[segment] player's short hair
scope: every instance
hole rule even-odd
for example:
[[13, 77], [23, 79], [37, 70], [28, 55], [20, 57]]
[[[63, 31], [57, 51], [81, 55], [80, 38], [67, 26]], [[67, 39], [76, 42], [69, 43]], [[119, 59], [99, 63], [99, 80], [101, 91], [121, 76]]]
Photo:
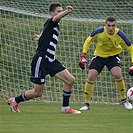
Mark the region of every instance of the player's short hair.
[[116, 20], [115, 16], [108, 16], [106, 19], [105, 23], [107, 23], [107, 21], [112, 22], [116, 21]]
[[62, 7], [62, 5], [60, 3], [56, 2], [52, 2], [49, 7], [49, 12], [53, 11], [57, 8], [55, 7]]

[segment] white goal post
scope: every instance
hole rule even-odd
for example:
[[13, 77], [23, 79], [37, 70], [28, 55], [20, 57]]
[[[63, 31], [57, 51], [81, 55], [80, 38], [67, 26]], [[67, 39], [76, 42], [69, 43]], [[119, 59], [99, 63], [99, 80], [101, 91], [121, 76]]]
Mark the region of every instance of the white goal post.
[[[1, 46], [0, 51], [1, 58], [0, 63], [0, 90], [1, 88], [0, 99], [2, 100], [6, 100], [10, 97], [18, 96], [23, 92], [27, 90], [32, 89], [32, 84], [30, 81], [30, 64], [33, 56], [37, 47], [37, 42], [32, 40], [32, 36], [36, 33], [37, 34], [42, 33], [43, 25], [48, 17], [50, 17], [48, 13], [48, 8], [50, 3], [54, 1], [50, 0], [41, 0], [37, 1], [31, 0], [3, 0], [0, 5], [1, 21], [1, 37], [0, 42]], [[72, 5], [74, 8], [74, 12], [62, 19], [60, 23], [61, 34], [60, 36], [59, 43], [57, 46], [56, 56], [66, 67], [72, 74], [76, 79], [76, 81], [73, 87], [73, 93], [71, 98], [71, 102], [77, 102], [81, 103], [84, 102], [84, 83], [85, 85], [88, 69], [83, 71], [79, 68], [78, 64], [84, 41], [94, 29], [105, 24], [104, 23], [106, 16], [115, 15], [118, 23], [118, 27], [125, 32], [132, 44], [133, 44], [133, 0], [118, 0], [120, 1], [112, 0], [88, 0], [57, 0], [62, 4], [64, 9], [66, 5]], [[95, 83], [95, 89], [92, 98], [92, 102], [105, 103], [119, 103], [120, 98], [113, 78], [105, 66], [102, 72], [98, 77]], [[43, 96], [40, 98], [34, 100], [47, 102], [54, 101], [62, 102], [62, 95], [63, 83], [57, 79], [47, 76], [46, 81], [46, 87]], [[131, 63], [130, 60], [130, 56], [124, 49], [120, 56], [121, 58], [123, 74], [125, 81], [127, 89], [132, 86], [133, 86], [132, 79], [127, 73]], [[90, 48], [87, 55], [88, 63], [91, 60], [95, 46], [95, 43], [93, 43]]]

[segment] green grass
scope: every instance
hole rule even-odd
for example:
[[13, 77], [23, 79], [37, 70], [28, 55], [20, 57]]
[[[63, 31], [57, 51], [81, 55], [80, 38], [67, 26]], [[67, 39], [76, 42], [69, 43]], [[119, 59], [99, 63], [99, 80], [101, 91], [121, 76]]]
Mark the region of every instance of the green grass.
[[[19, 107], [21, 111], [20, 113], [14, 113], [10, 111], [10, 107], [8, 106], [6, 102], [0, 102], [1, 106], [0, 107], [0, 133], [53, 133], [132, 133], [133, 131], [133, 110], [129, 111], [128, 111], [121, 105], [115, 105], [95, 104], [91, 104], [91, 110], [87, 111], [82, 111], [82, 113], [77, 115], [60, 114], [61, 104], [62, 103], [47, 103], [33, 102], [21, 103]], [[75, 109], [79, 109], [82, 105], [83, 104], [71, 104], [71, 106]]]

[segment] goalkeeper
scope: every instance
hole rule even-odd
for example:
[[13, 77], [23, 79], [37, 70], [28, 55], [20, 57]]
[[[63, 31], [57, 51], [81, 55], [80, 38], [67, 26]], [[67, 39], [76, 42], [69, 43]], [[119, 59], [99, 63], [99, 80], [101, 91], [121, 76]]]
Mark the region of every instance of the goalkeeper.
[[[97, 43], [96, 48], [94, 52], [94, 56], [91, 61], [90, 63], [88, 75], [87, 80], [85, 84], [85, 92], [84, 90], [85, 104], [79, 109], [82, 110], [89, 110], [90, 108], [90, 103], [92, 94], [94, 90], [94, 83], [98, 75], [102, 70], [104, 66], [106, 66], [114, 78], [115, 80], [116, 86], [120, 95], [121, 101], [125, 108], [129, 110], [132, 109], [132, 105], [126, 100], [126, 89], [125, 85], [124, 80], [122, 77], [122, 72], [119, 55], [122, 51], [122, 47], [120, 46], [124, 46], [124, 47], [130, 54], [132, 64], [133, 66], [133, 47], [124, 32], [117, 28], [116, 27], [116, 19], [114, 16], [111, 16], [107, 17], [105, 22], [105, 26], [97, 28], [98, 29], [94, 30], [86, 40], [83, 46], [83, 50], [80, 59], [79, 66], [83, 69], [88, 66], [88, 63], [86, 59], [86, 54], [92, 42], [94, 42], [97, 38]], [[133, 68], [132, 66], [129, 70], [129, 74], [133, 76]]]
[[65, 67], [55, 58], [55, 54], [56, 48], [58, 42], [58, 38], [60, 33], [59, 28], [59, 22], [61, 19], [62, 18], [73, 11], [73, 7], [69, 6], [66, 7], [66, 10], [62, 11], [62, 7], [60, 3], [58, 3], [54, 2], [56, 3], [51, 3], [49, 10], [51, 16], [52, 17], [48, 19], [44, 25], [43, 32], [39, 35], [35, 35], [33, 36], [33, 40], [38, 40], [38, 48], [37, 48], [35, 56], [33, 58], [31, 65], [31, 78], [30, 78], [34, 85], [34, 89], [26, 91], [19, 96], [12, 98], [11, 97], [8, 101], [9, 106], [10, 105], [12, 111], [15, 112], [20, 112], [18, 108], [18, 104], [21, 102], [29, 100], [34, 98], [41, 97], [45, 88], [45, 78], [48, 74], [52, 77], [54, 76], [63, 81], [64, 82], [63, 97], [63, 102], [62, 106], [61, 113], [74, 114], [79, 114], [82, 112], [73, 109], [69, 107], [69, 100], [71, 95], [72, 89], [75, 79]]

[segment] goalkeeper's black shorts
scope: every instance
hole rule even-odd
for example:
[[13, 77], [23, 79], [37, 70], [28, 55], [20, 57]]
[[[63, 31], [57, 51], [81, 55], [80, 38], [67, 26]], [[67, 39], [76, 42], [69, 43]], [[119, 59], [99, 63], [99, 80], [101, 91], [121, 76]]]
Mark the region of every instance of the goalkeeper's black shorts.
[[65, 70], [63, 69], [67, 69], [56, 59], [52, 62], [50, 62], [45, 58], [41, 57], [37, 55], [35, 55], [32, 61], [31, 66], [31, 74], [30, 78], [31, 82], [35, 83], [36, 84], [44, 84], [45, 82], [45, 78], [47, 74], [48, 76], [48, 74], [52, 77], [59, 72]]
[[117, 66], [121, 67], [120, 60], [119, 56], [117, 55], [113, 56], [111, 56], [107, 58], [103, 58], [98, 56], [93, 57], [91, 61], [89, 69], [94, 69], [98, 71], [98, 73], [102, 73], [101, 72], [104, 66], [108, 66], [107, 67], [109, 71], [114, 67]]

